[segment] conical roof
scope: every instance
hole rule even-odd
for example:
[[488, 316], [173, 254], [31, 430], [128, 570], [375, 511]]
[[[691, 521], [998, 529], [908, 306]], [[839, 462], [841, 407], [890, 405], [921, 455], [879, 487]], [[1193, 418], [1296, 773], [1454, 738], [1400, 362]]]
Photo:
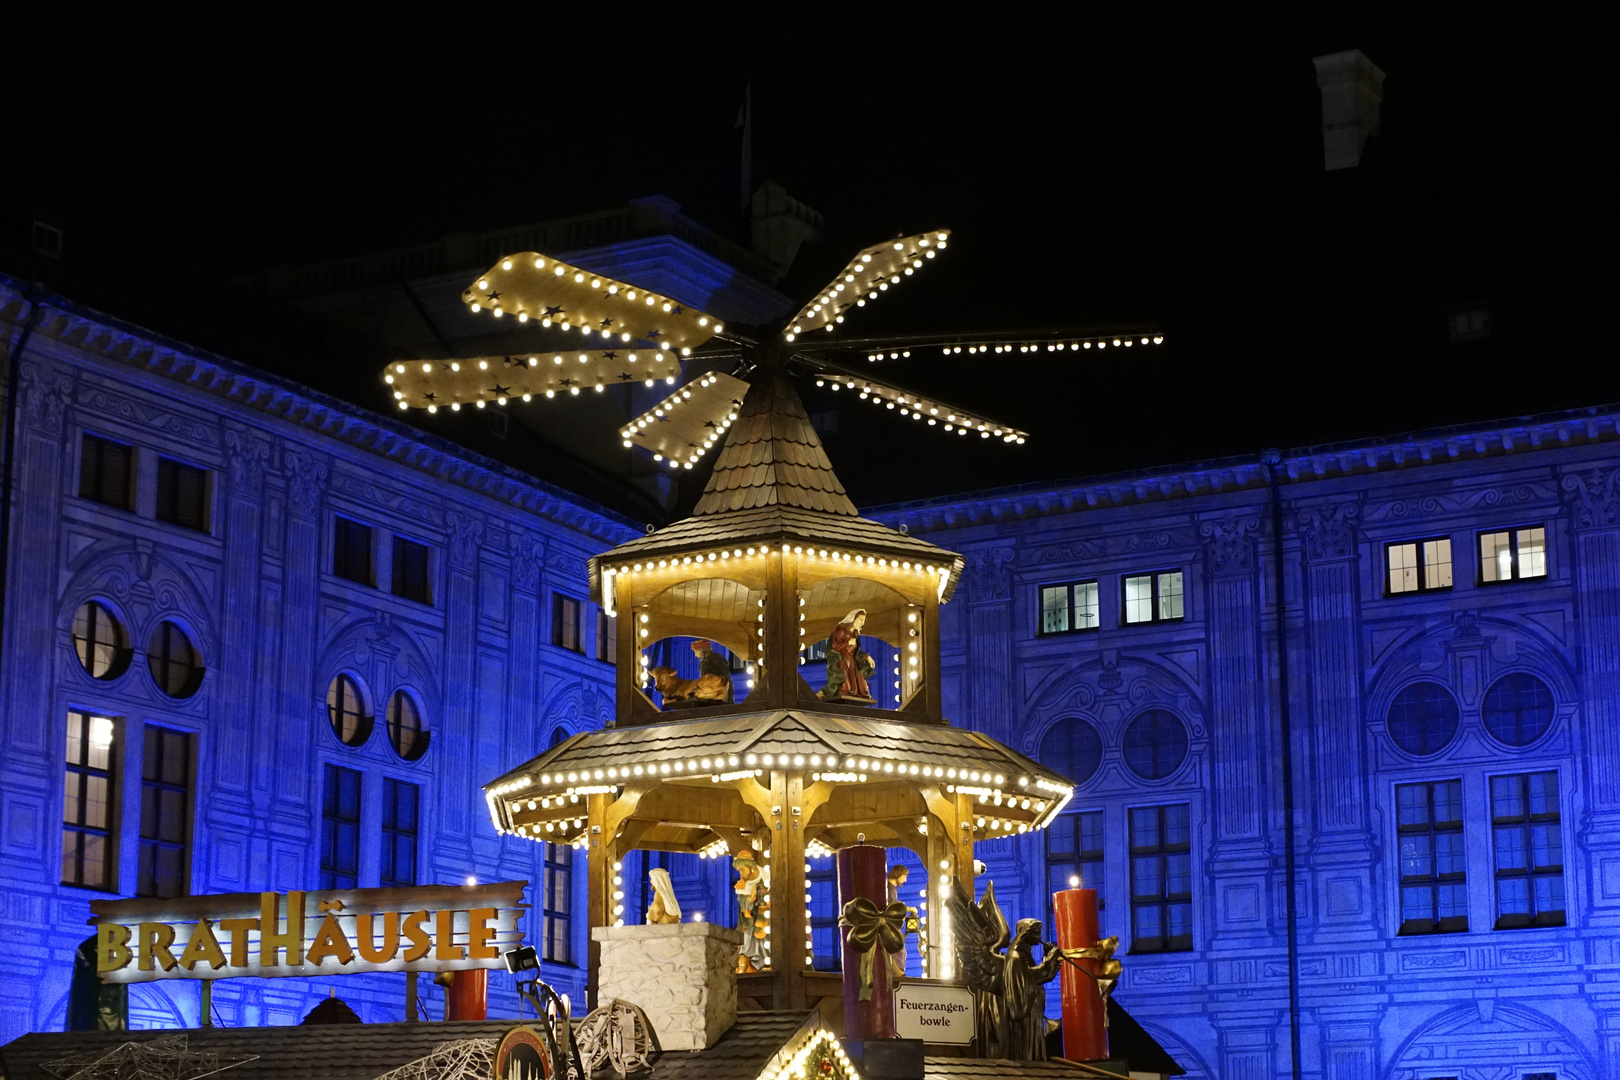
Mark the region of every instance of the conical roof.
[[693, 517], [772, 506], [793, 507], [855, 517], [859, 514], [837, 477], [797, 393], [782, 370], [761, 373], [748, 389], [703, 493], [693, 511]]

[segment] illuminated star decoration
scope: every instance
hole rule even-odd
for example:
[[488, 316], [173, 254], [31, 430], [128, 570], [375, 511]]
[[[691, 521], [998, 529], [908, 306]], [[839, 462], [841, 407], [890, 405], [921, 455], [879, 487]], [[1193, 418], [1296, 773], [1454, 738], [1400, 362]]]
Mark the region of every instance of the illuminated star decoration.
[[257, 1059], [259, 1055], [231, 1055], [208, 1051], [190, 1051], [186, 1034], [121, 1043], [109, 1050], [84, 1051], [41, 1065], [43, 1070], [60, 1080], [199, 1080]]

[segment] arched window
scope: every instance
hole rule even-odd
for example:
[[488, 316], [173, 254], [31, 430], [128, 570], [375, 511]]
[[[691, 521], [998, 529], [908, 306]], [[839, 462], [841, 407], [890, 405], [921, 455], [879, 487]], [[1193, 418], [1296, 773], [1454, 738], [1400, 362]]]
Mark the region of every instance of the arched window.
[[1100, 762], [1102, 751], [1102, 741], [1095, 728], [1085, 720], [1077, 718], [1067, 718], [1058, 720], [1043, 736], [1038, 753], [1040, 763], [1055, 770], [1076, 785], [1083, 784], [1093, 776]]
[[1532, 675], [1524, 673], [1511, 673], [1499, 678], [1487, 691], [1483, 705], [1483, 719], [1490, 734], [1500, 742], [1513, 747], [1527, 746], [1541, 737], [1552, 724], [1554, 701], [1551, 691], [1544, 682]]
[[345, 745], [357, 747], [363, 745], [369, 736], [373, 723], [364, 695], [357, 681], [347, 674], [339, 674], [330, 683], [327, 701], [329, 717], [334, 732]]
[[149, 670], [159, 689], [170, 697], [185, 698], [192, 696], [199, 688], [204, 674], [204, 668], [201, 658], [191, 641], [181, 628], [172, 622], [164, 620], [153, 632], [147, 644], [147, 657]]
[[1454, 697], [1446, 688], [1435, 682], [1424, 681], [1411, 684], [1397, 693], [1389, 708], [1387, 722], [1390, 737], [1403, 751], [1416, 756], [1428, 756], [1439, 752], [1452, 741], [1459, 727], [1459, 709]]
[[1188, 742], [1185, 724], [1174, 714], [1160, 708], [1141, 713], [1127, 725], [1123, 741], [1123, 752], [1127, 766], [1142, 779], [1156, 780], [1168, 776], [1180, 767], [1186, 756]]
[[390, 699], [387, 710], [387, 731], [390, 742], [397, 754], [406, 761], [418, 760], [427, 749], [429, 734], [423, 727], [418, 706], [409, 694], [402, 689], [394, 692]]
[[548, 748], [557, 746], [571, 737], [569, 732], [564, 727], [558, 727], [552, 732], [548, 746]]
[[96, 679], [109, 680], [119, 677], [127, 668], [131, 653], [128, 636], [124, 627], [107, 607], [97, 601], [90, 601], [77, 608], [71, 629], [77, 655], [87, 673]]

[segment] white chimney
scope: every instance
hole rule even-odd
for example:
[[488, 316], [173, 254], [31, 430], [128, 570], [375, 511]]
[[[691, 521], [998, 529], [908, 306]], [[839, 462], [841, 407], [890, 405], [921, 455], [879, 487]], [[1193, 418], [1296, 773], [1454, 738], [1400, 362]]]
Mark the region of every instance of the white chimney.
[[1324, 153], [1325, 170], [1329, 171], [1358, 167], [1367, 137], [1379, 132], [1379, 111], [1385, 74], [1359, 49], [1313, 58], [1322, 97]]

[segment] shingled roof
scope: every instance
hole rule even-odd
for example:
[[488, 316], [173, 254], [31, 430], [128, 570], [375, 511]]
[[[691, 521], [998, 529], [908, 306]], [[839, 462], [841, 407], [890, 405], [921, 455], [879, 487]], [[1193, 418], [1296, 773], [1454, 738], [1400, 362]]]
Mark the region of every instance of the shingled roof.
[[769, 506], [795, 507], [853, 517], [859, 514], [834, 471], [798, 395], [783, 371], [760, 371], [747, 392], [702, 495], [692, 512], [695, 517]]

